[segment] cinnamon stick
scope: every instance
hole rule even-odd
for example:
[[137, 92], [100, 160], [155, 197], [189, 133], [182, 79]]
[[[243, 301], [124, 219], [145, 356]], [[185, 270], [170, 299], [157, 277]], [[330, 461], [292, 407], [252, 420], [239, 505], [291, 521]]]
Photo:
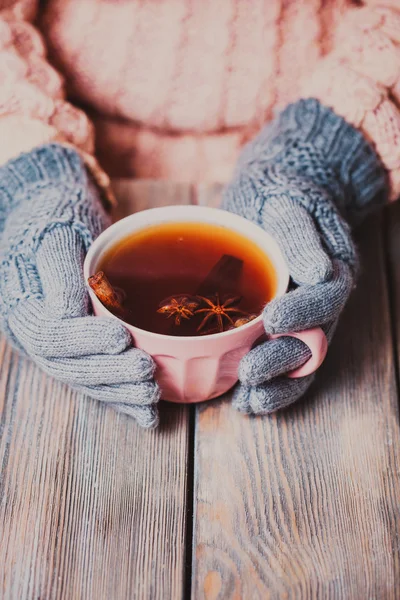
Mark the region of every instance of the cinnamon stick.
[[[232, 255], [224, 254], [213, 267], [195, 291], [194, 296], [214, 296], [218, 293], [221, 298], [231, 294], [236, 290], [243, 270], [243, 260]], [[179, 333], [182, 335], [189, 335], [194, 325], [188, 321], [182, 320], [179, 326]], [[173, 336], [178, 330], [177, 326], [173, 323], [171, 323], [168, 333]]]
[[114, 289], [103, 271], [99, 271], [94, 275], [88, 278], [88, 283], [102, 304], [109, 310], [118, 316], [126, 315], [126, 311], [122, 305], [118, 296], [118, 295]]
[[[242, 260], [230, 255], [223, 255], [197, 289], [195, 294], [203, 296], [214, 295], [218, 293], [221, 297], [232, 292], [237, 285], [242, 274], [243, 264]], [[94, 275], [88, 278], [88, 283], [102, 304], [115, 315], [125, 320], [129, 317], [129, 312], [122, 304], [121, 297], [113, 287], [103, 271], [99, 271]], [[188, 324], [182, 321], [179, 327], [181, 332], [188, 329]], [[171, 324], [169, 333], [173, 334], [175, 330], [175, 326]]]
[[206, 296], [218, 294], [222, 297], [226, 294], [230, 294], [236, 290], [243, 270], [243, 260], [231, 255], [224, 254], [211, 270], [203, 281], [196, 290], [196, 295]]

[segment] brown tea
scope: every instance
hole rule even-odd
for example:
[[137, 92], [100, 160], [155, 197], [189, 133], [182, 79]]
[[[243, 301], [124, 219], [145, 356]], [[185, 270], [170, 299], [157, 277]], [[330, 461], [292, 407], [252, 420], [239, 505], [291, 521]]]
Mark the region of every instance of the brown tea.
[[270, 260], [261, 248], [247, 238], [222, 226], [203, 223], [179, 222], [155, 225], [136, 232], [118, 242], [106, 253], [98, 267], [109, 280], [113, 303], [109, 305], [110, 310], [131, 324], [145, 330], [163, 334], [187, 336], [212, 334], [240, 326], [259, 315], [265, 305], [275, 294], [277, 283], [277, 276]]

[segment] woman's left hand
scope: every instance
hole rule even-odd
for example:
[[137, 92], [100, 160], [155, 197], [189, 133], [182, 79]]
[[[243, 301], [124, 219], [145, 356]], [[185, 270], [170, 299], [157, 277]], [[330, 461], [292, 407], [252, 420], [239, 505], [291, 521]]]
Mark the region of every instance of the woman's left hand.
[[[375, 155], [361, 134], [317, 101], [307, 100], [288, 107], [275, 122], [265, 128], [244, 150], [232, 182], [225, 191], [223, 208], [256, 222], [273, 236], [278, 243], [286, 260], [294, 287], [285, 295], [270, 302], [264, 309], [263, 317], [266, 334], [275, 334], [297, 332], [321, 327], [330, 343], [340, 315], [354, 285], [357, 268], [357, 255], [352, 240], [350, 228], [336, 207], [357, 199], [357, 185], [363, 184], [359, 169], [369, 176], [375, 171], [378, 175], [375, 188], [361, 190], [364, 195], [369, 191], [372, 200], [376, 202], [375, 195], [384, 189], [385, 178]], [[265, 414], [287, 406], [302, 396], [314, 379], [314, 374], [299, 378], [289, 378], [286, 374], [302, 366], [311, 356], [310, 350], [304, 342], [294, 337], [287, 336], [269, 340], [254, 348], [242, 359], [239, 369], [240, 383], [234, 393], [233, 402], [236, 408], [246, 413]], [[334, 153], [333, 142], [343, 155], [339, 159]], [[347, 177], [346, 186], [341, 181], [345, 168]], [[349, 205], [349, 214], [356, 212], [355, 206]]]
[[[296, 283], [296, 288], [282, 296], [271, 301], [263, 311], [264, 328], [267, 334], [277, 334], [295, 332], [322, 327], [329, 342], [332, 337], [339, 317], [353, 287], [354, 281], [353, 269], [346, 261], [335, 257], [334, 251], [330, 254], [322, 247], [322, 241], [312, 218], [305, 208], [282, 193], [281, 198], [269, 197], [263, 210], [263, 227], [273, 235], [280, 246], [286, 260], [292, 280]], [[288, 378], [286, 374], [304, 364], [312, 356], [308, 346], [302, 341], [294, 337], [285, 336], [269, 340], [254, 348], [242, 359], [239, 369], [240, 384], [235, 391], [233, 401], [236, 408], [246, 413], [265, 414], [287, 406], [302, 396], [314, 379], [314, 374], [298, 378]], [[351, 238], [343, 228], [340, 234], [342, 243], [351, 247]]]

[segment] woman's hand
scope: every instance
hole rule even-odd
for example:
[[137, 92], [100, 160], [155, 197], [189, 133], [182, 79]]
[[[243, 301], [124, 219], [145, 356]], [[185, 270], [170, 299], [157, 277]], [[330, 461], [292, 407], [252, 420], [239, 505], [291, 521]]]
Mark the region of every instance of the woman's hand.
[[[266, 334], [275, 334], [321, 327], [330, 342], [339, 317], [353, 287], [357, 270], [357, 258], [349, 227], [340, 212], [354, 222], [372, 207], [384, 201], [386, 190], [386, 175], [376, 156], [361, 134], [315, 100], [305, 100], [289, 106], [274, 123], [268, 126], [244, 149], [233, 180], [225, 193], [223, 207], [255, 222], [273, 235], [285, 256], [295, 288], [267, 305], [263, 315]], [[293, 379], [284, 376], [310, 359], [310, 349], [301, 341], [293, 337], [282, 337], [265, 342], [252, 350], [242, 360], [239, 370], [240, 383], [234, 394], [233, 404], [243, 412], [261, 414], [269, 413], [290, 404], [302, 396], [312, 382], [314, 375]]]
[[16, 346], [30, 357], [47, 373], [96, 399], [107, 403], [117, 410], [135, 418], [142, 427], [155, 427], [159, 421], [156, 406], [161, 392], [153, 379], [155, 366], [151, 357], [141, 350], [133, 348], [130, 334], [116, 319], [91, 316], [90, 305], [83, 274], [83, 264], [87, 248], [108, 224], [108, 218], [99, 198], [97, 189], [89, 179], [79, 156], [75, 151], [56, 144], [48, 144], [9, 162], [0, 171], [0, 326]]

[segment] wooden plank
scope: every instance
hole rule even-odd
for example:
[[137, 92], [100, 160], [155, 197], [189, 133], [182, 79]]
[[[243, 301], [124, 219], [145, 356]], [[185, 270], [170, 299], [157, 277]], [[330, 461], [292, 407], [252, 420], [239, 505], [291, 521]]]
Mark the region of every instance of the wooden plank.
[[[8, 600], [43, 599], [106, 599], [149, 598], [153, 599], [180, 598], [184, 595], [187, 473], [189, 425], [187, 408], [169, 404], [161, 407], [161, 428], [155, 432], [142, 431], [132, 420], [74, 392], [42, 374], [32, 363], [13, 352], [3, 339], [0, 344], [0, 597]], [[148, 189], [142, 185], [135, 195], [148, 205], [158, 204], [160, 188]], [[173, 197], [173, 189], [169, 187], [165, 194]]]
[[210, 599], [327, 598], [354, 599], [397, 598], [400, 575], [399, 553], [400, 445], [397, 395], [381, 231], [376, 217], [362, 228], [360, 240], [364, 270], [360, 283], [345, 312], [326, 363], [321, 371], [318, 383], [303, 401], [279, 414], [263, 418], [250, 418], [232, 411], [228, 398], [200, 406], [197, 412], [195, 458], [195, 508], [192, 597]]
[[169, 404], [162, 412], [162, 428], [155, 432], [142, 431], [130, 419], [87, 399], [46, 377], [31, 363], [18, 357], [3, 341], [0, 350], [3, 356], [0, 378], [5, 402], [2, 414], [0, 461], [2, 468], [0, 510], [0, 565], [1, 597], [18, 599], [33, 598], [177, 598], [182, 596], [184, 557], [187, 443], [187, 410]]

